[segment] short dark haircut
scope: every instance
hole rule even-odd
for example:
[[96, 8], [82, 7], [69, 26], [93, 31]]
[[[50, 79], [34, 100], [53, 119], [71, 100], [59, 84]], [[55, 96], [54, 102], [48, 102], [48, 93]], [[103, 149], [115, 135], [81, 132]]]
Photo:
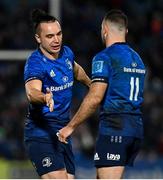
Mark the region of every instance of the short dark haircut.
[[119, 26], [127, 29], [128, 25], [128, 19], [126, 15], [120, 10], [116, 9], [112, 9], [114, 10], [111, 10], [105, 15], [104, 20], [107, 21], [108, 21], [118, 24]]
[[40, 9], [36, 9], [32, 10], [31, 14], [31, 18], [33, 25], [33, 29], [34, 27], [35, 32], [38, 32], [38, 26], [41, 24], [39, 23], [48, 22], [54, 22], [58, 20], [55, 18], [55, 17], [48, 14], [44, 11]]

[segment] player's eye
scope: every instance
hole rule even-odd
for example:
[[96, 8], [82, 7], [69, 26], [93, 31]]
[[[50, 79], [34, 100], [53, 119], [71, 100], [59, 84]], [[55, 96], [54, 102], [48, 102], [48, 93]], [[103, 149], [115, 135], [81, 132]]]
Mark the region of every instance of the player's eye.
[[52, 38], [54, 36], [51, 34], [45, 36], [48, 38]]
[[58, 36], [62, 35], [62, 31], [61, 31], [57, 33]]

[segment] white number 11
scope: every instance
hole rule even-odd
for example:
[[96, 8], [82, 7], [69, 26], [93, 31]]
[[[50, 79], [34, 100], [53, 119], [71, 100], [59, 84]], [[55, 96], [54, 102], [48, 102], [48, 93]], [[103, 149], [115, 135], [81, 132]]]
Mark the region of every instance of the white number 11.
[[[129, 98], [132, 102], [133, 100], [136, 101], [138, 100], [139, 86], [139, 79], [140, 78], [136, 77], [137, 78], [131, 77], [130, 82], [130, 97]], [[134, 94], [135, 85], [136, 87], [135, 93]]]

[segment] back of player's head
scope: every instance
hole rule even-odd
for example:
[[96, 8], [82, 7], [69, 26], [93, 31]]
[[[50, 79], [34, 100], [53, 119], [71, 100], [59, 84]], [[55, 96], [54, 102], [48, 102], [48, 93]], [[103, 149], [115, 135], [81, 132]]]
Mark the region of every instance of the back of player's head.
[[127, 29], [128, 25], [128, 20], [127, 16], [120, 10], [115, 9], [111, 10], [105, 15], [105, 16], [103, 20], [106, 21], [111, 22], [113, 24], [118, 25], [116, 26], [120, 29], [119, 30]]
[[36, 32], [38, 31], [38, 26], [41, 24], [39, 23], [48, 22], [54, 22], [58, 20], [54, 17], [50, 15], [49, 15], [44, 11], [40, 9], [34, 9], [31, 14], [31, 18], [33, 23], [33, 26]]

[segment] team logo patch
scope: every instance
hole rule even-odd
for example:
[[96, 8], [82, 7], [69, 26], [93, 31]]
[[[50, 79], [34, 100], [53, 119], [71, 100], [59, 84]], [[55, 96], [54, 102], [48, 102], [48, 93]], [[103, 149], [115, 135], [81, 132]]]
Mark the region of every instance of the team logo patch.
[[44, 167], [50, 167], [52, 164], [50, 157], [45, 157], [42, 161], [43, 168]]
[[93, 61], [92, 68], [93, 73], [101, 73], [103, 69], [103, 67], [104, 61], [95, 61], [94, 63]]
[[65, 76], [62, 78], [63, 82], [67, 82], [68, 81], [68, 77], [66, 76]]
[[73, 69], [72, 62], [67, 58], [65, 61], [68, 67], [68, 69]]
[[50, 76], [53, 77], [57, 76], [56, 75], [52, 69], [50, 72]]
[[132, 62], [131, 66], [135, 68], [136, 66], [137, 68], [137, 63], [136, 62]]

